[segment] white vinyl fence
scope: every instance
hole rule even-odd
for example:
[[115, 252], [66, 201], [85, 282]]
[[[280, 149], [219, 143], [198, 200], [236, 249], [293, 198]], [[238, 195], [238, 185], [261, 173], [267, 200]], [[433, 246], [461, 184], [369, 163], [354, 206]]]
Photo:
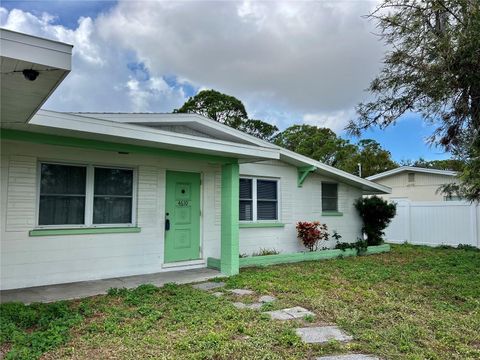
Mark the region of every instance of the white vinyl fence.
[[389, 226], [385, 231], [386, 242], [399, 243], [407, 242], [412, 244], [436, 246], [441, 245], [447, 245], [456, 246], [460, 244], [465, 244], [480, 247], [480, 206], [477, 204], [471, 204], [467, 202], [457, 201], [433, 202], [414, 202], [407, 200], [397, 200], [397, 214]]

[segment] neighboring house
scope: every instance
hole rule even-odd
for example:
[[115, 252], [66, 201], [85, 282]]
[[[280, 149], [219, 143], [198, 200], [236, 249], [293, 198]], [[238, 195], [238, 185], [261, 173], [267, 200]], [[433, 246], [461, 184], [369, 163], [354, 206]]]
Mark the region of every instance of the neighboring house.
[[366, 179], [391, 188], [392, 190], [390, 194], [380, 195], [386, 199], [408, 199], [412, 201], [439, 201], [462, 200], [455, 196], [448, 196], [438, 190], [443, 184], [453, 183], [458, 181], [456, 177], [457, 173], [453, 171], [432, 169], [407, 166], [403, 166], [395, 169], [384, 172], [368, 177]]
[[274, 248], [282, 252], [304, 251], [296, 236], [296, 221], [318, 220], [327, 224], [330, 231], [336, 230], [343, 236], [342, 241], [354, 241], [361, 235], [361, 221], [353, 206], [354, 200], [366, 194], [387, 194], [389, 187], [368, 181], [258, 139], [198, 115], [180, 114], [62, 113], [38, 109], [70, 71], [72, 46], [1, 29], [1, 204], [1, 289], [7, 289], [205, 267], [208, 257], [220, 258], [222, 273], [229, 275], [239, 272], [239, 253], [251, 254], [263, 248]]

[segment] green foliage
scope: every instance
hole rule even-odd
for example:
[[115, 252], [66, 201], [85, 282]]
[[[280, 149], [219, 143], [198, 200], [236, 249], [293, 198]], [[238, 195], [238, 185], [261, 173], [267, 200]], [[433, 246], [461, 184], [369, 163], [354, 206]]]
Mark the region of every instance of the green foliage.
[[341, 139], [331, 130], [327, 128], [322, 128], [315, 126], [303, 124], [304, 125], [293, 125], [277, 135], [273, 140], [275, 144], [295, 152], [309, 157], [331, 166], [339, 167], [351, 156], [355, 153], [356, 149], [354, 145], [350, 144], [348, 140]]
[[354, 246], [354, 244], [353, 243], [345, 242], [337, 242], [335, 246], [335, 249], [339, 249], [344, 251], [344, 250], [353, 248]]
[[336, 240], [337, 244], [339, 242], [342, 237], [337, 231], [338, 230], [334, 230], [332, 236], [332, 238]]
[[355, 174], [357, 173], [358, 164], [360, 163], [362, 167], [362, 176], [363, 178], [396, 168], [398, 165], [391, 158], [391, 153], [388, 151], [382, 148], [380, 144], [374, 140], [368, 139], [358, 141], [356, 152], [352, 156], [348, 158], [344, 165], [340, 168], [345, 171]]
[[464, 162], [459, 159], [434, 160], [428, 161], [421, 157], [419, 159], [414, 161], [412, 160], [404, 160], [400, 161], [400, 166], [410, 166], [423, 168], [443, 170], [458, 171], [462, 171], [464, 166]]
[[279, 254], [281, 252], [273, 248], [272, 249], [262, 248], [259, 250], [261, 251], [255, 252], [252, 255], [253, 257], [258, 256], [275, 255]]
[[89, 308], [86, 302], [82, 306], [74, 307], [67, 302], [59, 302], [50, 304], [38, 304], [26, 305], [19, 303], [10, 303], [0, 304], [0, 344], [10, 343], [12, 346], [5, 359], [35, 359], [45, 352], [63, 344], [69, 339], [70, 329], [75, 325], [80, 323], [84, 314], [89, 313]]
[[[134, 289], [111, 290], [109, 294], [76, 301], [34, 305], [6, 304], [0, 306], [0, 329], [2, 350], [11, 348], [6, 357], [10, 359], [35, 359], [42, 355], [47, 359], [268, 359], [306, 359], [335, 354], [356, 353], [368, 353], [384, 359], [480, 359], [480, 350], [478, 346], [480, 277], [480, 257], [478, 252], [396, 244], [388, 254], [271, 266], [266, 268], [246, 268], [238, 275], [224, 279], [227, 288], [247, 288], [256, 291], [253, 301], [261, 294], [277, 296], [277, 301], [262, 306], [262, 311], [276, 310], [298, 305], [307, 308], [318, 315], [303, 321], [273, 321], [259, 312], [234, 308], [226, 296], [218, 298], [207, 292], [195, 290], [189, 285], [168, 284], [158, 289], [149, 285]], [[295, 327], [316, 326], [323, 323], [335, 323], [356, 338], [351, 344], [335, 343], [320, 345], [303, 344], [295, 334]], [[78, 317], [66, 332], [70, 340], [57, 342], [51, 340], [52, 333], [41, 332], [40, 323], [58, 333], [52, 323], [63, 324]], [[5, 338], [7, 323], [19, 332], [11, 342]], [[34, 335], [35, 342], [21, 340]], [[52, 347], [41, 345], [46, 340]]]
[[211, 119], [234, 128], [239, 128], [241, 125], [248, 117], [246, 110], [242, 102], [236, 98], [219, 92], [214, 90], [203, 90], [193, 97], [189, 98], [181, 108], [174, 110], [174, 113], [195, 113]]
[[278, 131], [277, 127], [261, 120], [255, 119], [247, 119], [237, 128], [246, 133], [267, 141], [269, 141]]
[[381, 147], [379, 143], [374, 140], [366, 139], [359, 141], [358, 144], [352, 144], [347, 140], [338, 137], [332, 130], [304, 124], [305, 125], [294, 125], [288, 128], [274, 137], [274, 143], [285, 148], [298, 153], [304, 155], [353, 174], [358, 174], [358, 164], [362, 164], [362, 176], [366, 177], [395, 168], [397, 165], [391, 158], [391, 153]]
[[441, 244], [443, 245], [439, 245], [435, 248], [441, 249], [452, 250], [456, 250], [456, 249], [460, 250], [469, 251], [479, 252], [480, 250], [480, 248], [467, 244], [460, 244], [456, 247], [449, 245]]
[[357, 250], [357, 254], [361, 255], [365, 253], [367, 249], [368, 245], [367, 240], [357, 239], [357, 241], [352, 243], [344, 242], [337, 242], [335, 246], [335, 249], [339, 249], [343, 251], [347, 249], [355, 249]]
[[396, 214], [396, 204], [391, 203], [376, 196], [365, 198], [360, 198], [356, 200], [354, 205], [363, 221], [362, 231], [367, 237], [368, 246], [380, 245], [383, 241], [383, 231], [388, 225]]
[[429, 141], [451, 152], [464, 163], [460, 177], [462, 184], [455, 189], [470, 200], [480, 200], [480, 70], [480, 1], [470, 0], [432, 0], [428, 1], [412, 0], [382, 0], [381, 4], [368, 18], [376, 22], [379, 34], [388, 49], [380, 73], [371, 83], [368, 89], [374, 100], [361, 104], [357, 107], [358, 119], [349, 123], [348, 130], [352, 133], [358, 135], [365, 129], [375, 126], [383, 128], [395, 123], [403, 114], [414, 113], [420, 114], [426, 123], [439, 125]]
[[238, 99], [229, 95], [221, 93], [215, 90], [203, 90], [196, 95], [189, 98], [181, 108], [174, 110], [174, 113], [193, 113], [201, 115], [249, 134], [268, 141], [279, 129], [275, 126], [259, 120], [249, 119], [248, 115], [243, 103]]
[[459, 244], [456, 249], [468, 251], [480, 252], [480, 248], [467, 244]]

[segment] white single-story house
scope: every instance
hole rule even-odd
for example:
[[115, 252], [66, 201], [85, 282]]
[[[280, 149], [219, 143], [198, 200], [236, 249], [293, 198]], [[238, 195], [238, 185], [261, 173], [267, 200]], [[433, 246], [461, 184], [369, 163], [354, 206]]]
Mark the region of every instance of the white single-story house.
[[296, 222], [318, 220], [342, 235], [342, 241], [355, 241], [361, 234], [361, 221], [352, 204], [361, 195], [390, 193], [388, 187], [347, 173], [248, 135], [206, 118], [192, 114], [63, 113], [38, 109], [70, 71], [72, 46], [2, 29], [0, 34], [1, 64], [1, 183], [0, 187], [1, 251], [1, 290], [205, 267], [209, 257], [220, 259], [220, 271], [228, 276], [239, 272], [239, 253], [253, 254], [263, 248], [273, 248], [283, 253], [305, 250], [296, 237]]
[[449, 196], [438, 189], [443, 185], [458, 182], [457, 173], [454, 171], [433, 169], [407, 166], [402, 166], [397, 168], [367, 177], [368, 180], [391, 188], [391, 193], [381, 195], [384, 199], [393, 200], [429, 201], [445, 201], [462, 200], [456, 196]]

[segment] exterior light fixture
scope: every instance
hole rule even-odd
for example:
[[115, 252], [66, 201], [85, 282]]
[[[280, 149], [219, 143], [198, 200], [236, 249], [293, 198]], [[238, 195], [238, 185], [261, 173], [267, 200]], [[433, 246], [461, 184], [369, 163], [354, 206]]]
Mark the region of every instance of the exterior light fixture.
[[30, 81], [35, 81], [39, 74], [39, 72], [35, 70], [29, 69], [24, 69], [22, 72], [25, 78], [26, 79]]

